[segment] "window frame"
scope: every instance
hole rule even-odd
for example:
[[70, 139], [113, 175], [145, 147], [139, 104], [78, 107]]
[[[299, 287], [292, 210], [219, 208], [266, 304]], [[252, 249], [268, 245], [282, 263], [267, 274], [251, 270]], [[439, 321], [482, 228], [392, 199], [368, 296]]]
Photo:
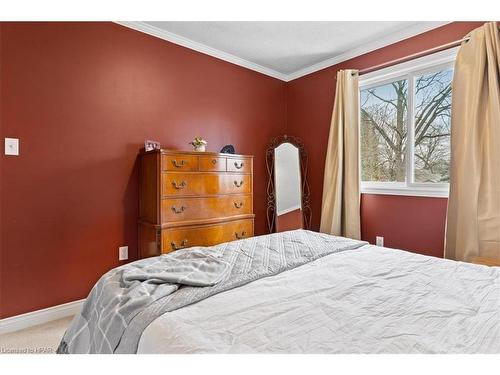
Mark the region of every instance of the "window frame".
[[[414, 133], [415, 117], [414, 119], [415, 79], [418, 76], [446, 69], [454, 69], [454, 64], [459, 46], [457, 47], [402, 63], [359, 76], [359, 93], [364, 90], [396, 81], [404, 79], [408, 81], [407, 135], [406, 158], [406, 178], [405, 182], [390, 182], [362, 181], [360, 172], [360, 193], [373, 194], [398, 195], [434, 197], [448, 197], [449, 189], [449, 183], [423, 183], [415, 182]], [[361, 173], [361, 142], [359, 146], [360, 168]], [[361, 126], [361, 107], [359, 113], [359, 123]], [[358, 96], [360, 101], [361, 95]]]

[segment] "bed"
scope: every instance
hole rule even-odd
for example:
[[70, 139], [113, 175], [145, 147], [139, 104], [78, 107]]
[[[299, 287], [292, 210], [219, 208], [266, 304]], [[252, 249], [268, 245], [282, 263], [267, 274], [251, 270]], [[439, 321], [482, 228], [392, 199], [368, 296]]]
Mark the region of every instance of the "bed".
[[[99, 318], [99, 311], [87, 316], [87, 320], [77, 317], [63, 339], [59, 352], [78, 353], [84, 352], [147, 353], [500, 353], [500, 267], [489, 267], [429, 257], [404, 251], [373, 246], [367, 243], [301, 230], [237, 241], [205, 249], [236, 259], [233, 252], [247, 254], [236, 258], [245, 260], [246, 267], [237, 262], [231, 264], [231, 269], [240, 275], [252, 275], [226, 287], [224, 282], [208, 287], [185, 286], [166, 296], [147, 302], [123, 324], [123, 332], [108, 351], [103, 343], [109, 336], [100, 337], [98, 331], [113, 331], [113, 323]], [[199, 296], [177, 306], [176, 301], [183, 300], [182, 293], [190, 290]], [[259, 260], [275, 252], [279, 266], [273, 268], [272, 262], [264, 263]], [[99, 337], [99, 345], [92, 346], [92, 335]], [[96, 319], [90, 331], [88, 322]], [[105, 305], [110, 306], [110, 297]]]

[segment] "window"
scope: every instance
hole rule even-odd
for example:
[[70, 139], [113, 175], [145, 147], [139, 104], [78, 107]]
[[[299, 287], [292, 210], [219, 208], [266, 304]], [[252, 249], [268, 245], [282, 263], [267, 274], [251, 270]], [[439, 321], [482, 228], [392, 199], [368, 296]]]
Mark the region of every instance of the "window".
[[360, 81], [360, 138], [361, 160], [361, 191], [372, 193], [432, 196], [447, 196], [449, 177], [450, 149], [451, 87], [456, 49], [438, 53], [361, 76]]

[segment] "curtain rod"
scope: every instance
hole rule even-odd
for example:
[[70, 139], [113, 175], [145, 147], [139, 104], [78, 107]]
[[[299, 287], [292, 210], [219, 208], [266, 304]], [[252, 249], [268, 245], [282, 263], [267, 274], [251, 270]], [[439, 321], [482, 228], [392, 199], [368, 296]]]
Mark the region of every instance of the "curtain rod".
[[[352, 75], [360, 75], [368, 73], [393, 65], [421, 57], [448, 49], [458, 46], [463, 42], [468, 42], [471, 37], [469, 36], [464, 37], [464, 38], [451, 42], [423, 51], [406, 56], [383, 63], [367, 68], [359, 70], [357, 73], [353, 73]], [[500, 27], [497, 28], [500, 30]]]
[[432, 54], [438, 52], [455, 47], [459, 45], [463, 42], [467, 42], [470, 38], [470, 36], [451, 42], [416, 53], [412, 54], [399, 58], [370, 67], [360, 70], [356, 73], [352, 73], [352, 75], [360, 74], [359, 75], [368, 73], [390, 66], [417, 58]]

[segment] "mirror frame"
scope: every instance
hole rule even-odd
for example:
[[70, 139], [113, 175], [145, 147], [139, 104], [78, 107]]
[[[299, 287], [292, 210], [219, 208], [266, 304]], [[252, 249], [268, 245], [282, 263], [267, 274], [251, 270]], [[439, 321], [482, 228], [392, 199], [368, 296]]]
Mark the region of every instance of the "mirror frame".
[[275, 162], [274, 152], [277, 147], [284, 143], [289, 143], [296, 147], [299, 152], [299, 156], [301, 179], [301, 197], [303, 220], [303, 229], [310, 229], [312, 215], [310, 203], [310, 192], [307, 180], [307, 166], [308, 156], [305, 150], [304, 145], [301, 139], [293, 136], [284, 135], [272, 139], [266, 151], [266, 162], [268, 175], [267, 196], [267, 220], [269, 233], [274, 233], [276, 222], [276, 201], [275, 178], [274, 166]]

